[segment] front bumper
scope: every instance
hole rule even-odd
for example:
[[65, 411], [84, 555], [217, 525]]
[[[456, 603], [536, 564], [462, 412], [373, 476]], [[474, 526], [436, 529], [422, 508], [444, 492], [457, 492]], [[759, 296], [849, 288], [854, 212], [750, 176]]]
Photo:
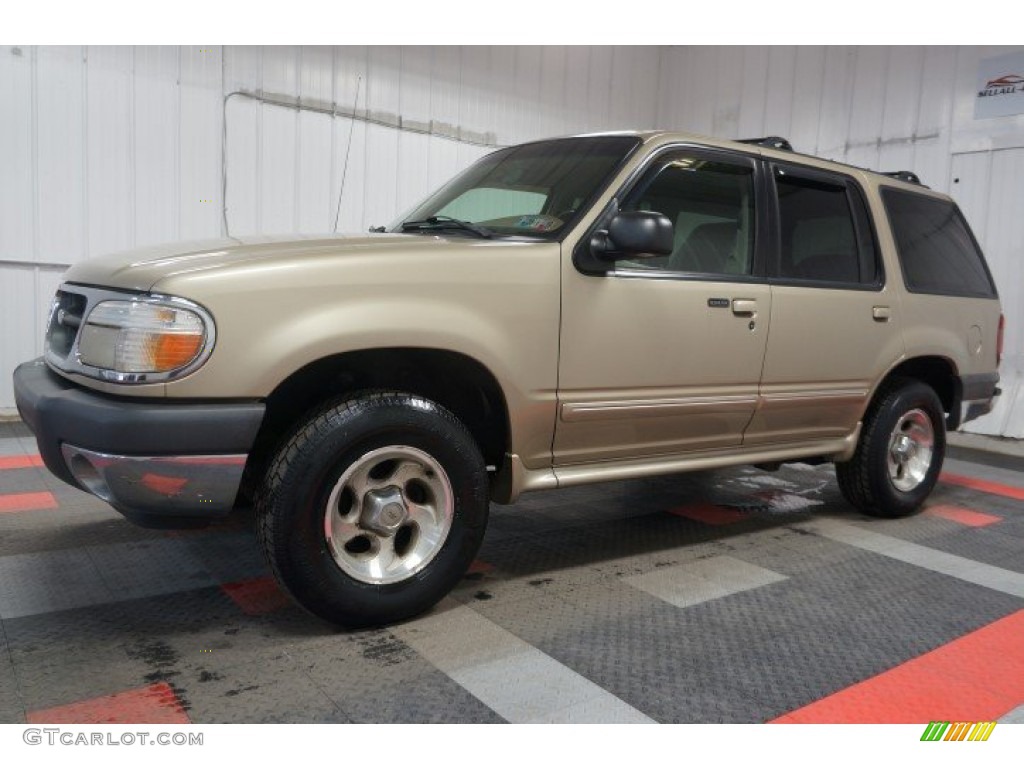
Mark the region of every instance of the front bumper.
[[133, 521], [145, 525], [165, 526], [226, 515], [235, 502], [245, 463], [263, 419], [265, 405], [257, 402], [200, 403], [114, 397], [79, 387], [52, 372], [41, 359], [20, 365], [14, 372], [15, 398], [20, 415], [36, 436], [40, 453], [47, 468], [63, 481], [98, 496]]

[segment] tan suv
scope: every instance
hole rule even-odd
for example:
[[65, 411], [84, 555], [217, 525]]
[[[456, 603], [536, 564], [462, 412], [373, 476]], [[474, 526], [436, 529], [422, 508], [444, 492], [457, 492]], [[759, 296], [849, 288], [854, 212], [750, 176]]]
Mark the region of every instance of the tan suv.
[[749, 463], [834, 462], [845, 498], [869, 515], [896, 516], [915, 511], [937, 482], [947, 430], [989, 410], [995, 396], [1002, 320], [995, 286], [963, 215], [947, 196], [928, 191], [909, 173], [881, 174], [793, 153], [782, 140], [722, 141], [653, 131], [573, 137], [504, 148], [486, 156], [390, 226], [366, 236], [232, 239], [159, 248], [86, 262], [71, 269], [53, 303], [43, 359], [24, 364], [14, 373], [18, 406], [53, 474], [107, 501], [131, 520], [150, 525], [186, 525], [224, 515], [237, 503], [255, 501], [259, 537], [276, 576], [300, 604], [327, 620], [350, 626], [396, 621], [431, 607], [458, 581], [481, 543], [491, 501], [508, 504], [524, 491]]

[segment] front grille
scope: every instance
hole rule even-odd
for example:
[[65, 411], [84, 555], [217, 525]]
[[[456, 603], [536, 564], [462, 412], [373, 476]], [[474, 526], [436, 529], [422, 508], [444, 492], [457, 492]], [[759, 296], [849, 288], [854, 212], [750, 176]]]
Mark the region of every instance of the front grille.
[[54, 301], [48, 328], [47, 342], [50, 353], [62, 359], [66, 359], [70, 353], [83, 320], [84, 313], [87, 305], [87, 299], [85, 295], [63, 291], [58, 291]]

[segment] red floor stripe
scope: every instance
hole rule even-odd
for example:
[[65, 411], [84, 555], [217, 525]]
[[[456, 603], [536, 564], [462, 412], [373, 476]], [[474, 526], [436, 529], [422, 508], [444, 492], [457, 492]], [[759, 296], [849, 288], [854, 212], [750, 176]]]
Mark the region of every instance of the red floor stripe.
[[472, 561], [467, 571], [468, 574], [483, 574], [491, 572], [496, 568], [492, 564], [482, 560], [477, 559]]
[[53, 509], [58, 507], [56, 500], [50, 492], [36, 492], [34, 493], [8, 494], [0, 495], [0, 513], [9, 513], [45, 509]]
[[925, 724], [931, 721], [983, 721], [994, 720], [1012, 710], [1024, 701], [1024, 609], [889, 670], [773, 720], [777, 723], [914, 723]]
[[171, 687], [165, 681], [143, 688], [131, 690], [56, 707], [28, 712], [26, 718], [28, 723], [59, 724], [190, 724], [190, 720]]
[[221, 584], [221, 589], [248, 615], [261, 615], [278, 610], [289, 604], [289, 599], [281, 590], [271, 576], [239, 582]]
[[39, 454], [27, 454], [24, 455], [0, 456], [0, 470], [6, 470], [45, 466]]
[[1024, 500], [1024, 488], [993, 482], [971, 477], [947, 473], [940, 473], [939, 481], [949, 484], [961, 486], [991, 494], [998, 495], [1018, 500]]
[[953, 521], [971, 527], [984, 527], [1003, 521], [1001, 517], [966, 508], [950, 505], [935, 505], [926, 507], [925, 514]]
[[748, 519], [748, 514], [735, 509], [720, 506], [708, 503], [697, 503], [683, 506], [668, 510], [670, 514], [687, 518], [711, 525], [720, 526], [733, 524]]

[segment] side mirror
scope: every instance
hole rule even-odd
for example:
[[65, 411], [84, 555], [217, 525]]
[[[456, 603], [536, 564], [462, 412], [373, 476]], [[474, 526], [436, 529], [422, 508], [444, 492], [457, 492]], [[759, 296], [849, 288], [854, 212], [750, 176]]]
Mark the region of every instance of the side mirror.
[[590, 245], [592, 254], [601, 260], [611, 261], [624, 255], [636, 257], [670, 255], [674, 248], [674, 230], [671, 221], [661, 213], [645, 211], [625, 211], [615, 215], [609, 223], [607, 230], [600, 230], [592, 236]]

